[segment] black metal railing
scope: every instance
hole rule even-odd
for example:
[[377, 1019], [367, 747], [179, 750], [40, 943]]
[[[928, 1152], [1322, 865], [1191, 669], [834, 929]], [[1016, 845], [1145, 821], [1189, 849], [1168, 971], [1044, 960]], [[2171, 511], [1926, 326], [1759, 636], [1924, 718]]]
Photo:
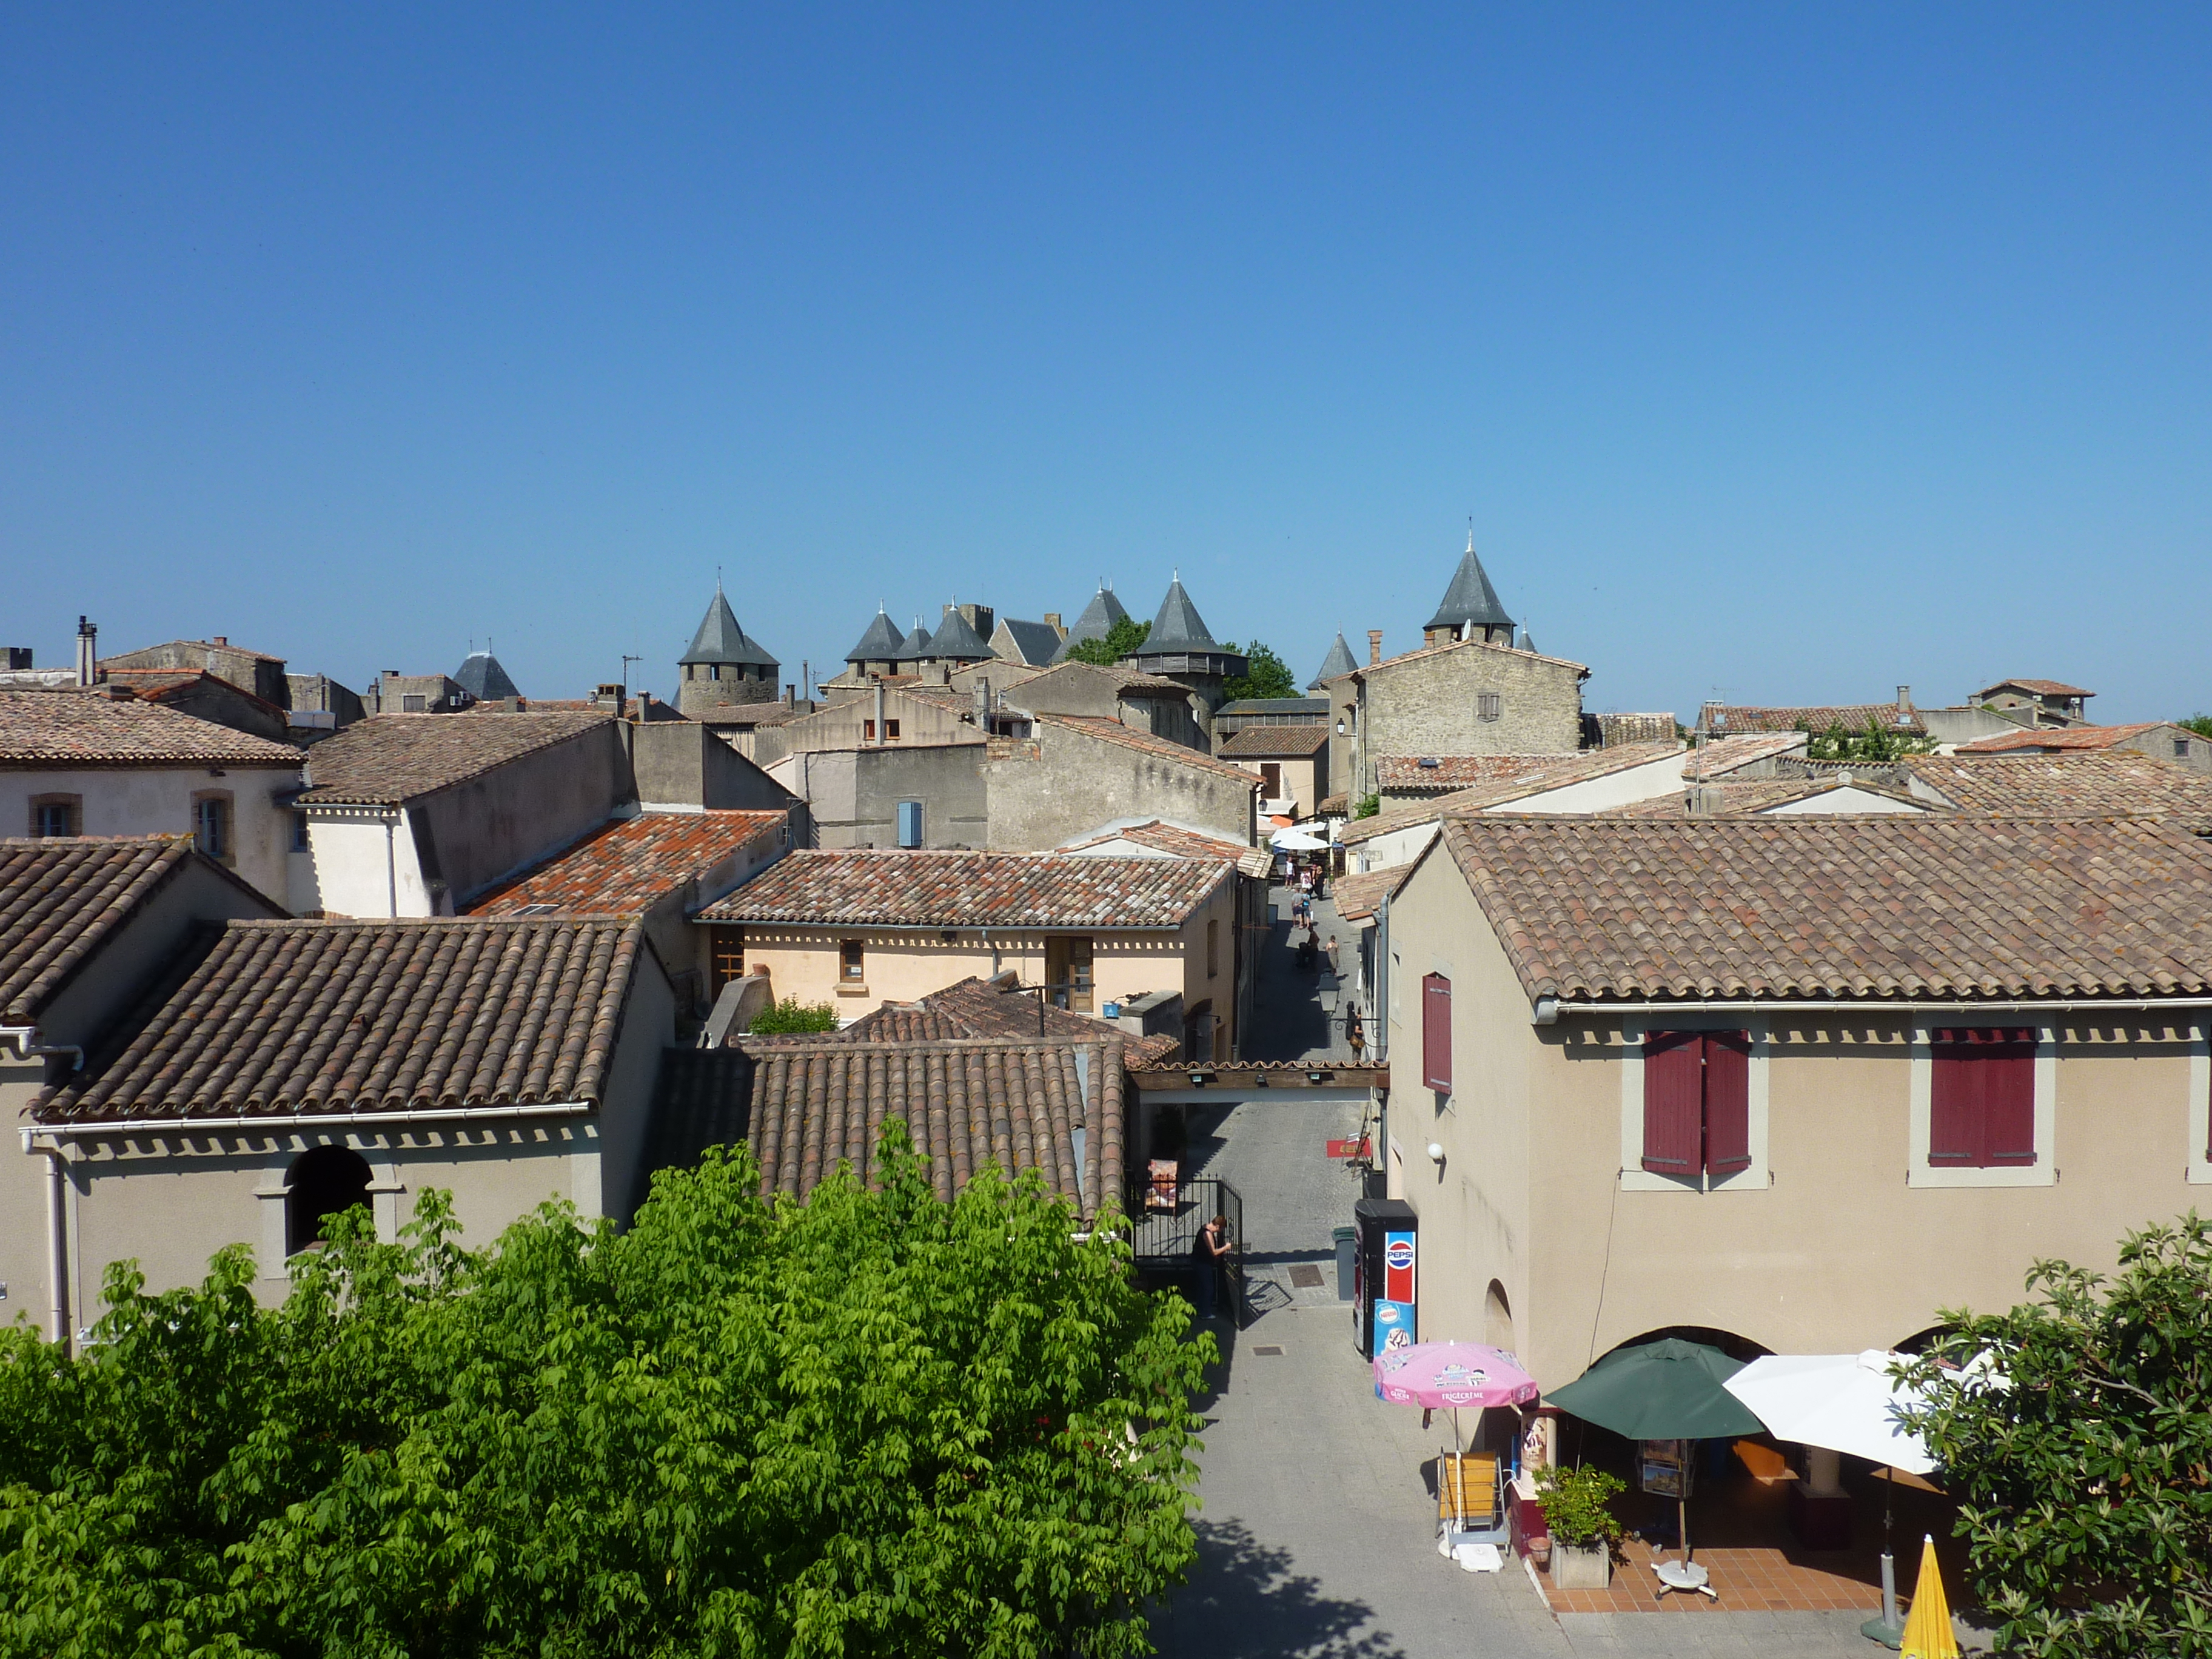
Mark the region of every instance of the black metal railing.
[[1246, 1312], [1245, 1240], [1241, 1196], [1231, 1184], [1219, 1178], [1199, 1177], [1177, 1183], [1171, 1206], [1154, 1196], [1154, 1189], [1139, 1176], [1132, 1180], [1126, 1201], [1132, 1224], [1132, 1247], [1138, 1267], [1158, 1273], [1192, 1276], [1202, 1269], [1193, 1250], [1198, 1234], [1217, 1213], [1226, 1218], [1231, 1249], [1219, 1262], [1221, 1297], [1239, 1329], [1243, 1327]]

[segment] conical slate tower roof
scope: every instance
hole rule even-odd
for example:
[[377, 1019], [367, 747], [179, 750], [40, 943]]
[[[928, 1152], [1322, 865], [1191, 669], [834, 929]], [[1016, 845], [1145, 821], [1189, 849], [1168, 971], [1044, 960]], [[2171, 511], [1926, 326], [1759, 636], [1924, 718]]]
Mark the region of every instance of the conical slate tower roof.
[[937, 630], [929, 637], [927, 656], [937, 660], [979, 661], [989, 659], [994, 654], [960, 611], [948, 605]]
[[1328, 681], [1355, 670], [1356, 663], [1344, 635], [1339, 631], [1320, 669], [1308, 686], [1308, 690], [1320, 690]]
[[903, 637], [880, 608], [859, 641], [845, 657], [846, 662], [888, 661], [896, 659], [904, 645]]
[[1455, 628], [1463, 625], [1481, 629], [1496, 628], [1511, 629], [1515, 624], [1505, 612], [1474, 550], [1471, 531], [1468, 548], [1436, 615], [1425, 625], [1426, 629]]
[[777, 660], [743, 632], [718, 582], [716, 594], [680, 664], [779, 667]]
[[899, 648], [892, 653], [890, 659], [896, 662], [915, 661], [931, 656], [931, 635], [917, 617], [912, 632]]
[[1053, 657], [1054, 664], [1066, 659], [1071, 647], [1089, 641], [1104, 639], [1116, 622], [1127, 618], [1128, 614], [1112, 591], [1102, 586], [1059, 646]]
[[1171, 653], [1220, 653], [1224, 647], [1213, 639], [1177, 577], [1172, 582], [1140, 650], [1147, 655]]
[[521, 694], [496, 658], [487, 650], [471, 653], [453, 676], [454, 681], [479, 701], [494, 701], [518, 698]]

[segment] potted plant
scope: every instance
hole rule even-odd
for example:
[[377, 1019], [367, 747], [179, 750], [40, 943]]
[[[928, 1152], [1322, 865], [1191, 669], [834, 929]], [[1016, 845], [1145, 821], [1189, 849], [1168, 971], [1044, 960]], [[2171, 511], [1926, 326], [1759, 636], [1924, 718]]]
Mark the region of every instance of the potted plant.
[[1552, 1540], [1550, 1573], [1554, 1584], [1561, 1589], [1607, 1589], [1614, 1542], [1621, 1536], [1621, 1527], [1608, 1508], [1610, 1498], [1627, 1489], [1622, 1480], [1594, 1468], [1562, 1468], [1554, 1467], [1539, 1472], [1538, 1501]]

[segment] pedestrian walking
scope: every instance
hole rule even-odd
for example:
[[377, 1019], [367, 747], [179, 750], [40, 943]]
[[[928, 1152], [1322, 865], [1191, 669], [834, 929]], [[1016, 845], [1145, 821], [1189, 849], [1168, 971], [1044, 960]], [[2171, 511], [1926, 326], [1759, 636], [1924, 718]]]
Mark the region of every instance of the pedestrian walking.
[[1330, 973], [1334, 975], [1339, 970], [1339, 940], [1333, 933], [1328, 938], [1325, 948], [1325, 951]]

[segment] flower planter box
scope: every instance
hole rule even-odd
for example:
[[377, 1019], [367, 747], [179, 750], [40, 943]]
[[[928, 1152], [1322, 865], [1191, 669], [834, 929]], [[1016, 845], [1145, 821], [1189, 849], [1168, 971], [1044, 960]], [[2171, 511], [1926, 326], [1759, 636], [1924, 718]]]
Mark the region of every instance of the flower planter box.
[[1611, 1567], [1610, 1551], [1603, 1542], [1583, 1546], [1569, 1545], [1554, 1537], [1551, 1541], [1549, 1572], [1554, 1587], [1563, 1589], [1607, 1589], [1609, 1586]]

